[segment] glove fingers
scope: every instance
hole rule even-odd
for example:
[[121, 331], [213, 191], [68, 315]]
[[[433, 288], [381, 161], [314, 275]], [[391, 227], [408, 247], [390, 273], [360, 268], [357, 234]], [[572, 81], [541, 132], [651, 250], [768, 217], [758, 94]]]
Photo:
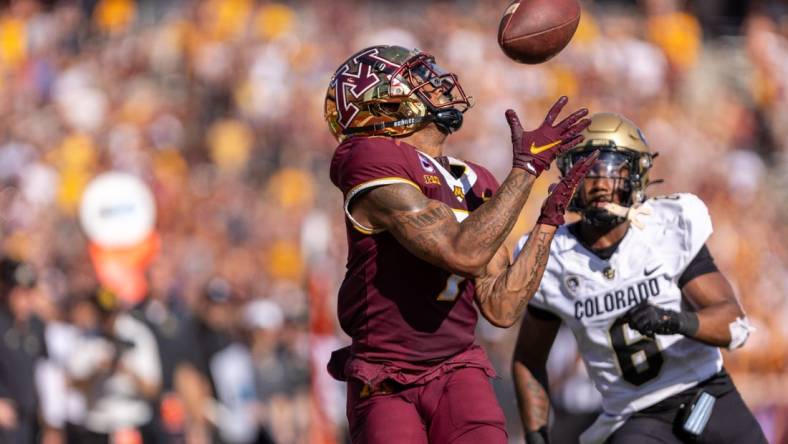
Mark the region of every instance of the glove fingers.
[[517, 114], [514, 110], [508, 109], [505, 113], [506, 118], [511, 131], [511, 138], [513, 143], [519, 143], [522, 137], [523, 129], [521, 123]]
[[647, 304], [644, 302], [642, 302], [629, 309], [625, 315], [628, 319], [633, 319], [645, 310], [649, 309], [648, 308]]
[[544, 123], [553, 127], [553, 123], [559, 115], [561, 111], [568, 101], [568, 98], [565, 96], [561, 96], [551, 108], [548, 113], [545, 119]]
[[650, 322], [650, 318], [649, 314], [641, 311], [634, 313], [630, 316], [630, 320], [639, 326], [644, 327], [649, 326]]
[[556, 126], [560, 128], [564, 131], [567, 131], [571, 129], [570, 127], [583, 117], [585, 117], [589, 112], [587, 108], [581, 108], [580, 110], [576, 111], [560, 122]]
[[593, 165], [599, 156], [600, 152], [599, 150], [596, 150], [589, 155], [585, 157], [574, 165], [568, 174], [568, 176], [575, 176], [579, 178], [585, 176], [590, 169]]
[[591, 124], [591, 120], [586, 118], [574, 124], [570, 127], [564, 130], [562, 134], [562, 138], [565, 139], [581, 133], [584, 130]]
[[573, 185], [576, 185], [585, 177], [596, 161], [599, 155], [599, 151], [594, 151], [593, 153], [585, 158], [577, 164], [570, 170], [569, 175], [572, 179]]
[[562, 154], [566, 153], [586, 139], [581, 135], [577, 135], [572, 138], [562, 142], [557, 151], [556, 156], [560, 156]]

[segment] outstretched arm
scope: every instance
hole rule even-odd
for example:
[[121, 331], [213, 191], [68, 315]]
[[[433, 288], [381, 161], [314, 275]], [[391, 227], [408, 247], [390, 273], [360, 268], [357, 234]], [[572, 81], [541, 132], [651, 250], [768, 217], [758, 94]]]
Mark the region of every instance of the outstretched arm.
[[697, 311], [698, 325], [697, 331], [691, 337], [702, 342], [720, 347], [729, 347], [732, 341], [731, 324], [744, 317], [744, 313], [738, 301], [730, 284], [721, 272], [713, 272], [696, 277], [685, 285], [682, 290], [685, 296]]
[[684, 296], [691, 306], [690, 310], [675, 311], [665, 309], [645, 301], [628, 312], [630, 326], [645, 335], [662, 334], [680, 334], [713, 346], [735, 349], [743, 345], [752, 329], [749, 324], [730, 284], [725, 277], [717, 268], [705, 244], [678, 280]]
[[554, 121], [567, 100], [563, 96], [552, 108], [542, 125], [534, 131], [524, 132], [514, 111], [507, 111], [507, 119], [511, 128], [513, 147], [513, 168], [493, 197], [470, 214], [462, 223], [458, 222], [451, 208], [442, 202], [429, 199], [412, 186], [404, 184], [392, 184], [375, 188], [359, 198], [351, 210], [354, 217], [369, 221], [372, 226], [386, 229], [409, 251], [424, 260], [454, 273], [468, 277], [480, 276], [511, 230], [529, 194], [536, 177], [548, 167], [557, 154], [572, 148], [583, 139], [578, 134], [591, 122], [587, 119], [579, 120], [587, 114], [587, 110], [577, 111], [554, 126]]
[[713, 346], [733, 348], [741, 347], [752, 329], [745, 319], [743, 311], [729, 283], [722, 273], [716, 271], [695, 277], [682, 288], [683, 294], [693, 307], [694, 311], [675, 311], [662, 308], [645, 301], [631, 309], [627, 314], [629, 325], [642, 334], [653, 336], [655, 334], [681, 334]]
[[547, 443], [547, 429], [550, 406], [548, 394], [548, 379], [546, 365], [550, 350], [560, 327], [561, 322], [556, 318], [537, 318], [529, 312], [523, 318], [513, 356], [512, 372], [521, 420], [528, 444]]
[[557, 227], [564, 223], [564, 213], [578, 183], [586, 174], [598, 156], [597, 151], [575, 165], [553, 189], [543, 205], [541, 214], [534, 229], [514, 262], [510, 263], [507, 248], [502, 248], [488, 265], [483, 274], [475, 280], [476, 288], [476, 301], [483, 316], [494, 325], [507, 328], [513, 325], [522, 314], [525, 307], [538, 289], [548, 261], [551, 242]]
[[372, 190], [362, 203], [369, 211], [369, 218], [373, 225], [387, 229], [408, 251], [426, 261], [459, 275], [474, 277], [479, 275], [511, 230], [515, 221], [531, 190], [535, 177], [521, 170], [513, 169], [509, 176], [490, 200], [474, 211], [461, 223], [457, 220], [452, 209], [440, 201], [429, 199], [414, 187], [403, 184], [392, 184]]
[[550, 225], [539, 225], [535, 227], [522, 250], [514, 262], [510, 263], [508, 250], [505, 246], [501, 248], [488, 265], [483, 275], [475, 280], [476, 292], [476, 300], [482, 314], [489, 322], [498, 327], [507, 328], [512, 326], [521, 316], [527, 304], [538, 289], [548, 260], [550, 247], [556, 228]]

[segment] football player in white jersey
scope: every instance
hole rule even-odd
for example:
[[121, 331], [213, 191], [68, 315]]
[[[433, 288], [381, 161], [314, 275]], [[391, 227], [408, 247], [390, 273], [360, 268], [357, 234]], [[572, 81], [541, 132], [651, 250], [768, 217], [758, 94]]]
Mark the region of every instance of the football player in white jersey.
[[513, 373], [527, 444], [550, 442], [547, 429], [549, 407], [545, 363], [561, 323], [565, 323], [573, 332], [590, 377], [602, 395], [603, 413], [580, 437], [581, 443], [766, 443], [763, 432], [723, 368], [720, 347], [734, 349], [743, 345], [751, 329], [727, 279], [719, 272], [705, 244], [713, 229], [705, 203], [691, 193], [648, 198], [644, 194], [654, 156], [636, 125], [619, 114], [603, 113], [593, 116], [591, 125], [583, 132], [585, 142], [557, 159], [562, 173], [591, 149], [602, 150], [591, 170], [578, 187], [570, 208], [581, 213], [581, 222], [560, 227], [550, 248], [550, 256], [545, 274], [523, 320], [513, 359]]

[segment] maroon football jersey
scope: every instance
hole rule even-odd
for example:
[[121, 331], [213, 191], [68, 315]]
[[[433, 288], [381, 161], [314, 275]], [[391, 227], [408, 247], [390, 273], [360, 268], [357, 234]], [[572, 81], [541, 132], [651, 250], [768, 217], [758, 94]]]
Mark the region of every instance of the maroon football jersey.
[[474, 304], [475, 283], [428, 263], [411, 254], [388, 232], [365, 227], [352, 219], [349, 209], [355, 198], [374, 187], [396, 183], [403, 183], [416, 187], [429, 198], [441, 201], [451, 207], [460, 221], [492, 195], [499, 185], [493, 175], [483, 167], [448, 157], [434, 159], [398, 139], [357, 137], [347, 140], [338, 146], [331, 162], [331, 179], [343, 193], [349, 247], [347, 273], [339, 291], [338, 314], [341, 326], [353, 340], [351, 351], [354, 356], [372, 362], [437, 363], [468, 349], [473, 343], [477, 314]]

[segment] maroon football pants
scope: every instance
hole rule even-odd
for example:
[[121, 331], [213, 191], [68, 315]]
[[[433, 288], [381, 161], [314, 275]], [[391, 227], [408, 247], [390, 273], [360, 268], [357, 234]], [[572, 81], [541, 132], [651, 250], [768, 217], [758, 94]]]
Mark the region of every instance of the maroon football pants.
[[446, 374], [423, 385], [409, 386], [390, 394], [377, 394], [362, 398], [363, 383], [351, 378], [348, 384], [347, 414], [353, 443], [376, 444], [390, 443], [437, 444], [449, 443], [456, 444], [505, 444], [507, 440], [504, 415], [498, 403], [486, 374], [479, 368], [462, 368]]

